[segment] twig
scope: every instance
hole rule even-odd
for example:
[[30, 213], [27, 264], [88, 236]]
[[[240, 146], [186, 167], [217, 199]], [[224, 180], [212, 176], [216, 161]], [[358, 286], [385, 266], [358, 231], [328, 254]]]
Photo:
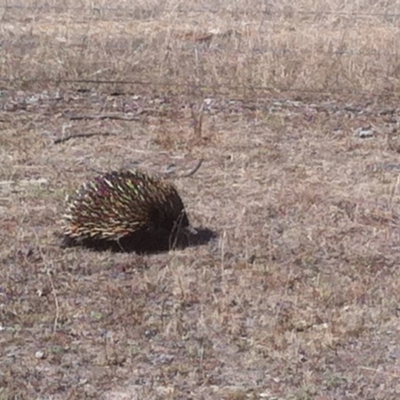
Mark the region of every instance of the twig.
[[47, 274], [49, 278], [50, 284], [52, 289], [52, 293], [54, 298], [55, 308], [56, 306], [56, 312], [54, 321], [53, 326], [53, 332], [55, 333], [57, 330], [58, 323], [59, 317], [59, 306], [57, 294], [55, 288], [54, 283], [52, 278], [50, 269], [48, 267], [47, 272]]
[[197, 111], [194, 110], [194, 106], [191, 107], [191, 114], [193, 121], [194, 134], [198, 137], [201, 137], [202, 133], [203, 117], [204, 113], [204, 101], [203, 101]]
[[204, 160], [202, 159], [200, 159], [194, 168], [188, 172], [184, 174], [182, 174], [178, 177], [188, 177], [192, 176], [198, 171], [202, 164]]
[[78, 138], [87, 138], [95, 136], [108, 136], [115, 135], [115, 133], [106, 132], [104, 133], [93, 133], [79, 134], [75, 134], [68, 136], [56, 139], [53, 142], [53, 144], [57, 144], [65, 142], [71, 139]]
[[383, 371], [377, 370], [379, 369], [368, 367], [360, 366], [357, 368], [364, 370], [374, 372], [377, 374], [379, 373], [382, 374], [397, 378], [399, 378], [400, 376], [400, 375], [391, 373], [389, 372]]
[[179, 175], [174, 172], [176, 171], [171, 171], [164, 174], [167, 176], [174, 176], [178, 178], [182, 178], [189, 177], [195, 174], [199, 169], [203, 162], [203, 159], [200, 159], [197, 163], [194, 168], [192, 168], [189, 172], [180, 174]]
[[138, 121], [140, 117], [136, 116], [129, 116], [118, 114], [111, 114], [89, 115], [69, 115], [65, 114], [63, 115], [71, 120], [104, 120], [108, 119], [115, 120], [134, 121]]
[[51, 271], [49, 263], [47, 261], [45, 256], [39, 243], [39, 239], [36, 231], [32, 230], [35, 237], [37, 245], [38, 250], [40, 254], [42, 260], [46, 267], [46, 273], [49, 279], [51, 288], [52, 288], [52, 292], [54, 299], [55, 309], [56, 307], [55, 317], [53, 325], [53, 333], [55, 334], [57, 330], [60, 312], [59, 311], [59, 304], [57, 294], [51, 274]]

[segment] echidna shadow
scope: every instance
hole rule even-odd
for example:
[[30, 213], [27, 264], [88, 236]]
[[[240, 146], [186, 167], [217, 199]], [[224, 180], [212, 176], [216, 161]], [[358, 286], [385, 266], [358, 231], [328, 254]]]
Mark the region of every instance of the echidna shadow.
[[173, 249], [181, 249], [192, 246], [204, 245], [217, 236], [216, 233], [207, 228], [193, 228], [190, 224], [182, 200], [173, 184], [168, 180], [150, 175], [138, 169], [114, 171], [99, 175], [92, 180], [85, 183], [67, 200], [67, 210], [64, 216], [63, 225], [63, 236], [62, 247], [79, 246], [99, 251], [108, 250], [119, 252], [154, 253], [164, 252]]
[[78, 241], [64, 237], [61, 243], [61, 248], [79, 246], [91, 250], [100, 252], [105, 251], [109, 251], [117, 253], [134, 253], [146, 255], [167, 252], [171, 250], [182, 250], [189, 247], [193, 247], [205, 245], [217, 237], [217, 233], [208, 228], [199, 228], [195, 227], [196, 232], [184, 230], [172, 233], [165, 229], [149, 230], [144, 230], [131, 233], [118, 240], [89, 239], [85, 239]]

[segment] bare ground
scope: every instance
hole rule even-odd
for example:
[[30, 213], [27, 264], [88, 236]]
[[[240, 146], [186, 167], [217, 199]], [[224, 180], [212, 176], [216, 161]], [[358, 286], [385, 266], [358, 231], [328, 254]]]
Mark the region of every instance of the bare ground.
[[[103, 15], [91, 21], [89, 38], [105, 44], [102, 53], [89, 46], [81, 62], [71, 42], [63, 42], [65, 59], [58, 56], [62, 46], [51, 52], [43, 37], [84, 38], [67, 11], [23, 17], [23, 9], [5, 13], [2, 27], [7, 51], [2, 61], [2, 76], [9, 79], [2, 89], [0, 124], [0, 399], [13, 399], [295, 399], [399, 399], [400, 392], [399, 267], [399, 160], [400, 142], [392, 130], [398, 123], [396, 67], [391, 48], [380, 48], [381, 35], [391, 36], [394, 21], [381, 26], [377, 41], [345, 41], [373, 28], [363, 21], [352, 26], [343, 42], [374, 47], [386, 55], [385, 74], [373, 73], [374, 52], [339, 60], [335, 87], [327, 78], [332, 57], [311, 47], [310, 57], [283, 59], [270, 51], [253, 69], [254, 57], [231, 60], [229, 50], [237, 54], [238, 35], [217, 36], [214, 50], [199, 48], [197, 36], [187, 36], [187, 26], [197, 32], [198, 25], [188, 18], [184, 33], [171, 35], [171, 12], [136, 17], [150, 30], [141, 30], [143, 64], [135, 64], [134, 48], [124, 71], [118, 54], [113, 55], [112, 39], [117, 27], [127, 28], [122, 15]], [[202, 157], [205, 162], [194, 177], [175, 179], [193, 225], [214, 230], [219, 236], [204, 245], [152, 255], [96, 252], [78, 248], [60, 249], [58, 236], [65, 195], [98, 171], [135, 166], [163, 174], [170, 165], [180, 172], [190, 168]], [[318, 19], [304, 20], [286, 10], [282, 11], [275, 37], [281, 47], [296, 24], [298, 44], [306, 45], [310, 30], [318, 31], [322, 42], [344, 21]], [[104, 61], [104, 79], [114, 78], [105, 65], [114, 65], [118, 80], [148, 80], [158, 85], [67, 83], [57, 84], [43, 78], [83, 79]], [[285, 84], [289, 78], [299, 86], [283, 93], [256, 89], [258, 84]], [[161, 65], [155, 45], [160, 41], [176, 51]], [[276, 81], [256, 72], [273, 64], [287, 72], [275, 74]], [[203, 69], [182, 61], [195, 48]], [[208, 22], [233, 24], [227, 12]], [[26, 44], [35, 63], [17, 52]], [[245, 43], [267, 40], [260, 30]], [[314, 64], [314, 80], [301, 73]], [[131, 38], [132, 31], [120, 30], [120, 37]], [[241, 66], [242, 70], [222, 70], [222, 66]], [[216, 93], [211, 76], [223, 88]], [[347, 87], [348, 72], [355, 87]], [[309, 87], [324, 93], [305, 92]], [[391, 90], [380, 85], [390, 81]], [[201, 90], [194, 84], [205, 83]]]

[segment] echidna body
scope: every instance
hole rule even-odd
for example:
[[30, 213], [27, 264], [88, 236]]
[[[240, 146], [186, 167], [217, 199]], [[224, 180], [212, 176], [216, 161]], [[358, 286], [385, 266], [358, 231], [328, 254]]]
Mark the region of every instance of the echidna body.
[[189, 221], [182, 201], [176, 189], [172, 183], [164, 179], [153, 176], [138, 170], [122, 170], [103, 174], [84, 184], [71, 196], [67, 200], [67, 209], [63, 222], [65, 239], [74, 241], [95, 240], [101, 240], [116, 241], [139, 231], [147, 231], [161, 229], [171, 232], [175, 229], [189, 227]]

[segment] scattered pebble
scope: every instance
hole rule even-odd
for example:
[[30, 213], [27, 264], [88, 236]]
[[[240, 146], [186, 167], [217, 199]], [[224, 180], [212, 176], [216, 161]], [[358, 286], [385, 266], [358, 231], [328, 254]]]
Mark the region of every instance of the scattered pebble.
[[45, 359], [46, 357], [45, 353], [43, 351], [39, 350], [40, 351], [36, 351], [35, 356], [35, 358], [40, 359]]
[[356, 129], [355, 134], [355, 136], [356, 136], [360, 138], [369, 138], [374, 136], [375, 134], [374, 130], [369, 127], [363, 127]]

